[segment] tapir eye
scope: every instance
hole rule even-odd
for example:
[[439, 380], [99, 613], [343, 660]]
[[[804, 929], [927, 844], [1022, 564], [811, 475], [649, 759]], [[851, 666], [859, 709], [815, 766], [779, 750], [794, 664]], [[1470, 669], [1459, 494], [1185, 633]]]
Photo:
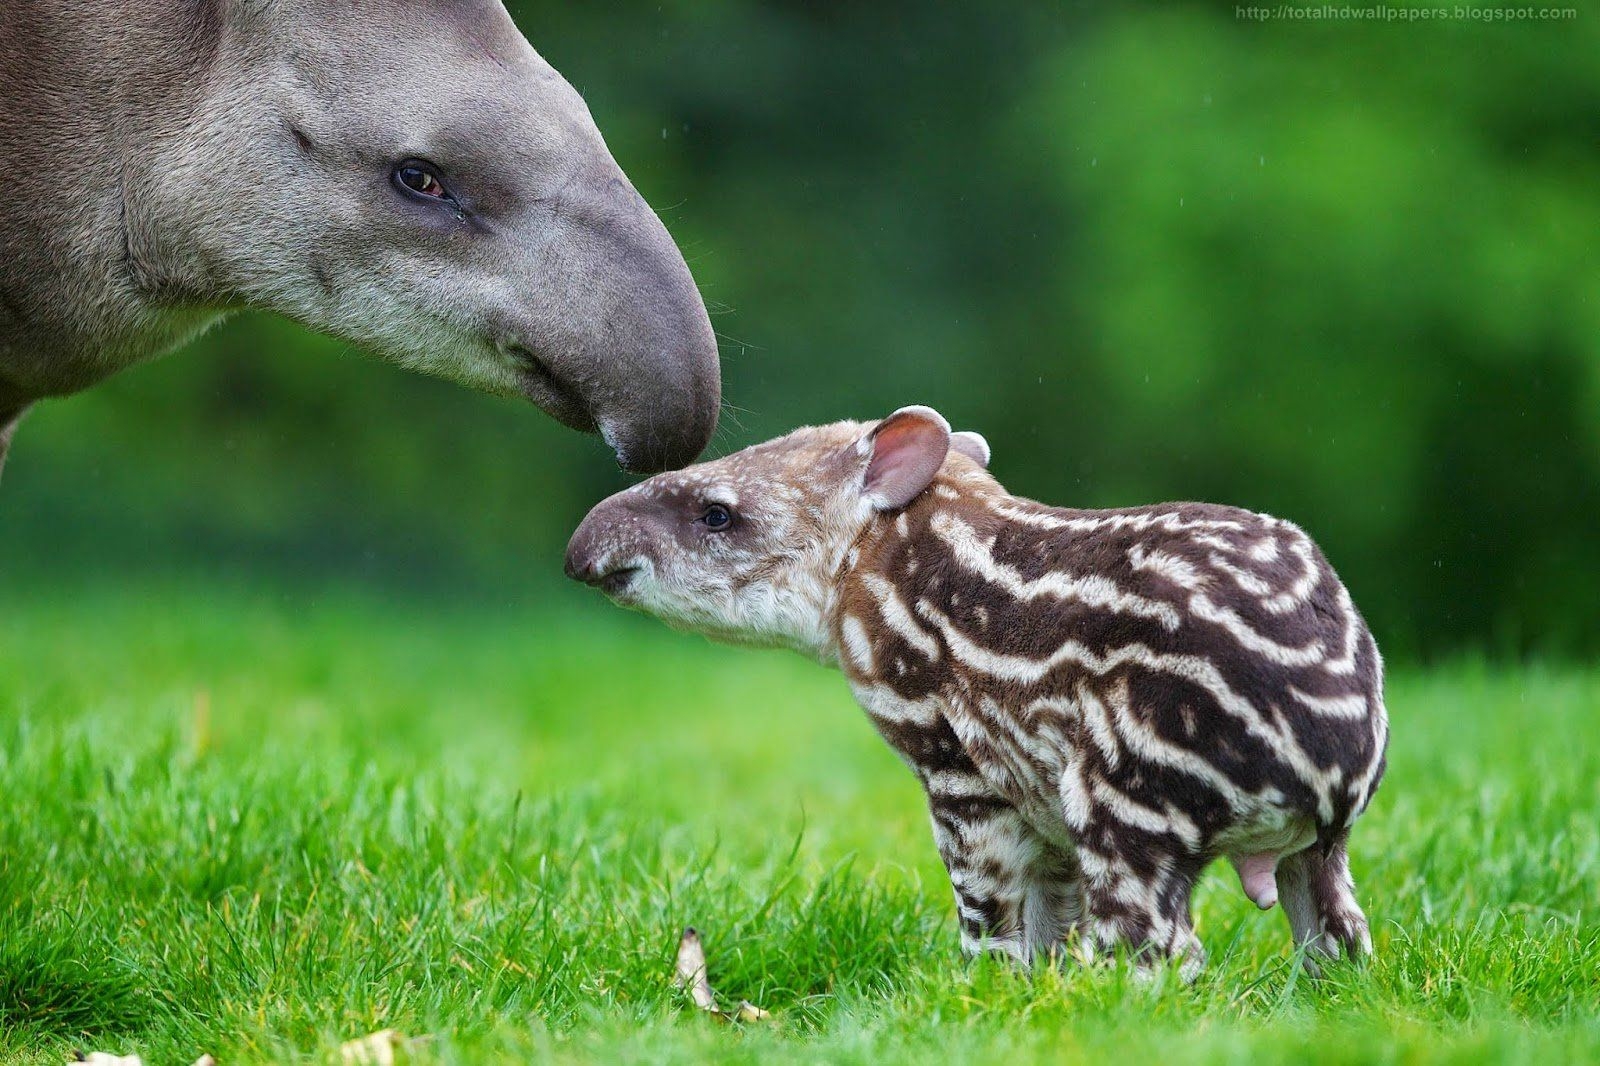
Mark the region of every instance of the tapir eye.
[[408, 160], [397, 165], [393, 173], [393, 181], [406, 192], [422, 197], [441, 200], [449, 199], [449, 193], [433, 168], [424, 162]]
[[732, 523], [732, 514], [728, 508], [719, 504], [710, 504], [700, 519], [710, 531], [720, 531], [725, 529]]

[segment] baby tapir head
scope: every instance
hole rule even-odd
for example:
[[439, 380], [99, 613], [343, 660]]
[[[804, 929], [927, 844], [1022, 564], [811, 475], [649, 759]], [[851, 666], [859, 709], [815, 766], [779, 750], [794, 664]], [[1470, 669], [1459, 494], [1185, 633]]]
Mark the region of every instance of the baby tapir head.
[[977, 474], [990, 458], [987, 443], [977, 433], [952, 433], [946, 419], [930, 408], [911, 405], [876, 423], [843, 422], [804, 428], [722, 458], [650, 478], [601, 502], [589, 513], [571, 539], [566, 556], [567, 575], [599, 587], [613, 600], [659, 617], [673, 625], [733, 642], [785, 646], [825, 657], [833, 588], [852, 543], [874, 522], [888, 520], [929, 488], [948, 463]]

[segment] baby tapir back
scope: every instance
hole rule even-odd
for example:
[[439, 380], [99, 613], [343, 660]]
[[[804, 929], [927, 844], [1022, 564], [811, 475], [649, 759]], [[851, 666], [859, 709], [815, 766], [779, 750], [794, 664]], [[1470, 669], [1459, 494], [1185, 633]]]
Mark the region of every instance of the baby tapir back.
[[1348, 594], [1316, 547], [1295, 525], [1233, 508], [1187, 503], [1100, 512], [1052, 508], [1008, 495], [987, 472], [988, 447], [975, 435], [956, 435], [928, 408], [907, 408], [879, 423], [810, 428], [710, 464], [652, 479], [598, 506], [574, 538], [568, 569], [629, 604], [720, 637], [790, 644], [841, 664], [874, 724], [925, 785], [941, 854], [951, 872], [966, 943], [1025, 957], [1057, 950], [1066, 938], [1198, 960], [1188, 899], [1199, 870], [1220, 854], [1234, 860], [1248, 894], [1264, 907], [1281, 897], [1298, 940], [1320, 955], [1366, 948], [1366, 922], [1352, 896], [1344, 839], [1381, 778], [1387, 733], [1378, 651]]

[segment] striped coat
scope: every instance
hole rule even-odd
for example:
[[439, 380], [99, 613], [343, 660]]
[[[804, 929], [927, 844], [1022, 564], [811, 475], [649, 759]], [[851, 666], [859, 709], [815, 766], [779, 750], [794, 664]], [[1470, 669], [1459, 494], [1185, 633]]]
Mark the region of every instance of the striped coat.
[[872, 722], [926, 790], [936, 842], [954, 886], [964, 946], [1029, 959], [1076, 946], [1182, 958], [1190, 973], [1203, 957], [1190, 921], [1189, 896], [1201, 869], [1220, 856], [1234, 862], [1246, 893], [1262, 908], [1281, 902], [1308, 957], [1368, 950], [1367, 923], [1353, 895], [1345, 839], [1382, 777], [1387, 733], [1379, 652], [1348, 593], [1314, 543], [1292, 523], [1234, 508], [1191, 503], [1096, 511], [1053, 508], [1009, 495], [987, 471], [988, 447], [974, 434], [955, 434], [928, 408], [909, 408], [880, 423], [812, 427], [713, 463], [654, 478], [596, 507], [574, 538], [568, 568], [627, 604], [726, 639], [791, 644], [840, 665]]

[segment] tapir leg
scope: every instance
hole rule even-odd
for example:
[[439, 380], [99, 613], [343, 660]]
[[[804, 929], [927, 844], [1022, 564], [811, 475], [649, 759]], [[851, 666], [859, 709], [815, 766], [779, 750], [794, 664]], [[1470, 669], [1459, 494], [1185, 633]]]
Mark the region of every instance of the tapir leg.
[[1104, 952], [1123, 947], [1133, 953], [1135, 960], [1146, 965], [1165, 959], [1180, 960], [1180, 975], [1191, 981], [1204, 966], [1205, 953], [1194, 931], [1190, 905], [1193, 886], [1204, 865], [1203, 857], [1188, 852], [1168, 836], [1124, 825], [1108, 817], [1103, 821], [1093, 818], [1085, 824], [1078, 855], [1083, 874], [1086, 927], [1096, 946]]
[[1031, 911], [1030, 898], [1035, 888], [1032, 872], [1042, 857], [1043, 843], [1015, 809], [995, 793], [976, 771], [964, 778], [948, 773], [941, 792], [928, 794], [936, 845], [948, 871], [957, 904], [962, 948], [966, 954], [995, 953], [1025, 964], [1031, 962], [1035, 950], [1027, 923]]
[[1325, 847], [1320, 843], [1283, 859], [1276, 872], [1277, 887], [1297, 945], [1305, 948], [1307, 969], [1314, 974], [1319, 972], [1318, 960], [1323, 958], [1358, 957], [1371, 953], [1371, 944], [1367, 921], [1355, 899], [1344, 833]]

